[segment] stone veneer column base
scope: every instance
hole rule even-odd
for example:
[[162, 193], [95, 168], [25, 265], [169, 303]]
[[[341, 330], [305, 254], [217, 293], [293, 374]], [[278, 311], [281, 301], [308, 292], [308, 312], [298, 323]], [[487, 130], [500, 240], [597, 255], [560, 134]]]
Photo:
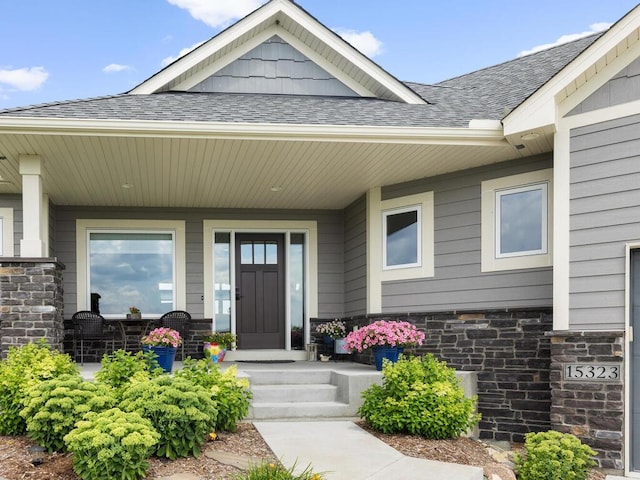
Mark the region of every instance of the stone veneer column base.
[[0, 258], [0, 293], [1, 297], [0, 316], [0, 355], [5, 359], [10, 346], [18, 346], [44, 339], [54, 348], [62, 351], [64, 334], [63, 315], [63, 295], [62, 272], [65, 267], [54, 258], [16, 258]]
[[[597, 460], [600, 468], [620, 470], [624, 468], [623, 454], [624, 450], [624, 402], [623, 398], [624, 386], [624, 333], [620, 331], [608, 332], [568, 331], [554, 331], [547, 333], [551, 341], [551, 363], [550, 382], [552, 399], [551, 412], [551, 423], [554, 430], [575, 435], [597, 452]], [[563, 368], [566, 363], [594, 364], [599, 363], [619, 363], [620, 379], [605, 382], [564, 380]]]

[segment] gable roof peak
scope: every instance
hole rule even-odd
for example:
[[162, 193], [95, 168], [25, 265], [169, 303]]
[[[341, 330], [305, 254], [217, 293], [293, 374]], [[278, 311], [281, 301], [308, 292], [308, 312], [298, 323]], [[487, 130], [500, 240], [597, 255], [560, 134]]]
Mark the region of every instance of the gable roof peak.
[[416, 104], [425, 104], [423, 98], [356, 49], [292, 0], [271, 0], [152, 76], [131, 90], [128, 94], [147, 94], [165, 91], [184, 91], [198, 81], [202, 81], [276, 34], [354, 91], [359, 95]]

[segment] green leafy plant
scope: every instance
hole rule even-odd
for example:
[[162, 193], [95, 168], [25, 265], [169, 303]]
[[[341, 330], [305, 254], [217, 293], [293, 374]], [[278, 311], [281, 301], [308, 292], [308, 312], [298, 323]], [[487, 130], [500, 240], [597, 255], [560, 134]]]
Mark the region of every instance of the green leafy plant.
[[385, 362], [383, 369], [383, 384], [373, 386], [363, 392], [364, 403], [359, 410], [359, 415], [374, 429], [387, 433], [410, 433], [433, 439], [454, 438], [467, 431], [479, 421], [480, 415], [475, 413], [476, 398], [466, 398], [453, 369], [430, 354], [424, 357], [400, 358], [397, 363]]
[[155, 452], [157, 456], [174, 459], [187, 456], [198, 456], [210, 432], [214, 431], [218, 412], [215, 400], [206, 389], [185, 379], [163, 376], [144, 381], [134, 382], [124, 391], [120, 407], [125, 411], [138, 413], [149, 420], [161, 436]]
[[597, 453], [588, 446], [584, 444], [576, 437], [570, 434], [565, 434], [555, 431], [531, 433], [525, 435], [525, 455], [516, 454], [515, 467], [519, 480], [585, 480], [589, 469], [597, 465], [592, 457]]
[[131, 383], [132, 379], [136, 379], [140, 381], [162, 375], [163, 371], [160, 367], [153, 352], [138, 352], [134, 353], [123, 350], [118, 350], [109, 355], [105, 355], [101, 362], [101, 368], [95, 375], [96, 380], [112, 387], [116, 389], [116, 395], [119, 399], [123, 390]]
[[149, 421], [134, 412], [126, 413], [116, 408], [99, 413], [90, 412], [83, 420], [79, 421], [74, 429], [63, 438], [68, 450], [74, 454], [73, 468], [82, 480], [109, 480], [113, 479], [134, 480], [144, 478], [149, 467], [147, 459], [152, 453], [160, 437]]
[[28, 436], [50, 451], [65, 451], [64, 436], [71, 431], [77, 421], [82, 419], [88, 412], [99, 412], [113, 407], [116, 401], [111, 389], [105, 385], [84, 381], [80, 376], [66, 374], [59, 377], [44, 381], [28, 389], [25, 405], [20, 414], [26, 421]]
[[27, 389], [44, 380], [54, 378], [64, 374], [78, 374], [78, 368], [71, 358], [67, 355], [51, 349], [45, 341], [17, 347], [10, 347], [6, 360], [0, 361], [0, 435], [20, 435], [26, 432], [26, 423], [20, 415]]
[[265, 461], [257, 465], [253, 465], [246, 471], [232, 476], [233, 480], [324, 480], [325, 476], [321, 473], [314, 473], [310, 464], [303, 472], [295, 474], [296, 464], [288, 469], [278, 462], [267, 462]]
[[252, 396], [247, 379], [237, 379], [237, 367], [232, 366], [223, 371], [217, 365], [206, 360], [194, 360], [188, 357], [183, 364], [183, 369], [175, 374], [176, 377], [186, 379], [195, 384], [203, 387], [210, 391], [217, 403], [218, 415], [215, 427], [217, 431], [235, 431], [237, 422], [243, 419], [247, 415]]
[[235, 343], [237, 338], [236, 335], [229, 332], [212, 332], [212, 333], [203, 337], [204, 342], [213, 343], [227, 347], [231, 347], [233, 343]]

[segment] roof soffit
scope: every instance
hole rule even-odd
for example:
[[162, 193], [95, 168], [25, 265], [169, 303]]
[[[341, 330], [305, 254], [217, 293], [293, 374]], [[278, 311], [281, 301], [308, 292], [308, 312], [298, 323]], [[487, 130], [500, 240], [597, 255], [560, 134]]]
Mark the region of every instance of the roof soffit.
[[171, 90], [183, 90], [188, 86], [197, 84], [197, 78], [201, 81], [246, 53], [273, 35], [278, 35], [350, 88], [361, 95], [415, 104], [427, 104], [423, 98], [361, 53], [290, 0], [272, 0], [266, 4], [157, 73], [130, 91], [129, 94], [148, 94]]
[[547, 128], [556, 124], [558, 120], [635, 59], [640, 49], [639, 43], [640, 27], [640, 6], [637, 6], [560, 71], [549, 81], [503, 119], [506, 137], [526, 132]]

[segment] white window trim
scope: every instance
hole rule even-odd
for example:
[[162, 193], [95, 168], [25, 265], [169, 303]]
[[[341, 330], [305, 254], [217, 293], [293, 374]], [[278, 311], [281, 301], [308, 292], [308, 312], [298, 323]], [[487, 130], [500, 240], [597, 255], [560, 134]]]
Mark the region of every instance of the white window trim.
[[[553, 231], [551, 227], [553, 223], [553, 169], [541, 170], [484, 181], [481, 185], [481, 272], [501, 271], [530, 268], [549, 267], [553, 265]], [[546, 202], [546, 225], [542, 225], [546, 233], [546, 252], [524, 252], [514, 253], [498, 256], [497, 223], [497, 213], [498, 206], [496, 201], [499, 192], [506, 191], [511, 192], [541, 184], [546, 184], [547, 197]]]
[[[495, 236], [495, 252], [496, 258], [503, 258], [518, 257], [532, 255], [547, 254], [548, 248], [548, 184], [544, 182], [519, 187], [502, 189], [495, 192]], [[498, 221], [501, 215], [501, 204], [500, 200], [501, 196], [526, 192], [536, 190], [542, 190], [542, 215], [541, 236], [542, 244], [540, 249], [535, 250], [521, 251], [505, 253], [501, 253], [501, 244], [500, 225]]]
[[[236, 233], [278, 233], [285, 234], [286, 239], [285, 254], [288, 259], [289, 251], [290, 233], [305, 233], [307, 237], [307, 243], [305, 251], [305, 282], [307, 286], [305, 294], [305, 323], [304, 342], [308, 344], [310, 337], [310, 318], [318, 317], [318, 230], [316, 221], [240, 220], [203, 220], [204, 298], [204, 317], [212, 319], [212, 329], [215, 330], [214, 302], [214, 270], [213, 243], [216, 232], [231, 233], [231, 276], [232, 286], [235, 285], [235, 260], [234, 247]], [[287, 300], [285, 304], [285, 331], [290, 332], [291, 322], [289, 282], [289, 262], [286, 262], [285, 282]], [[232, 307], [231, 324], [232, 333], [236, 332], [236, 310]], [[285, 349], [290, 351], [291, 345], [290, 335], [285, 335]]]
[[87, 260], [88, 244], [88, 232], [97, 230], [126, 232], [145, 231], [170, 231], [174, 233], [174, 240], [175, 282], [174, 286], [175, 304], [174, 308], [180, 310], [186, 310], [186, 255], [185, 222], [178, 220], [123, 220], [81, 219], [76, 219], [77, 299], [77, 310], [86, 310], [90, 308], [90, 301], [87, 288], [88, 284], [88, 271], [89, 265]]
[[[422, 263], [422, 205], [418, 204], [405, 207], [383, 210], [382, 215], [382, 223], [383, 235], [382, 239], [383, 269], [384, 271], [399, 269], [403, 269], [421, 267]], [[418, 224], [417, 235], [417, 262], [413, 263], [393, 265], [387, 265], [387, 218], [393, 215], [405, 213], [414, 211], [417, 212], [417, 220]]]
[[13, 210], [12, 208], [0, 208], [0, 218], [2, 221], [2, 226], [0, 229], [1, 237], [2, 235], [1, 241], [0, 256], [5, 257], [14, 257], [14, 239]]

